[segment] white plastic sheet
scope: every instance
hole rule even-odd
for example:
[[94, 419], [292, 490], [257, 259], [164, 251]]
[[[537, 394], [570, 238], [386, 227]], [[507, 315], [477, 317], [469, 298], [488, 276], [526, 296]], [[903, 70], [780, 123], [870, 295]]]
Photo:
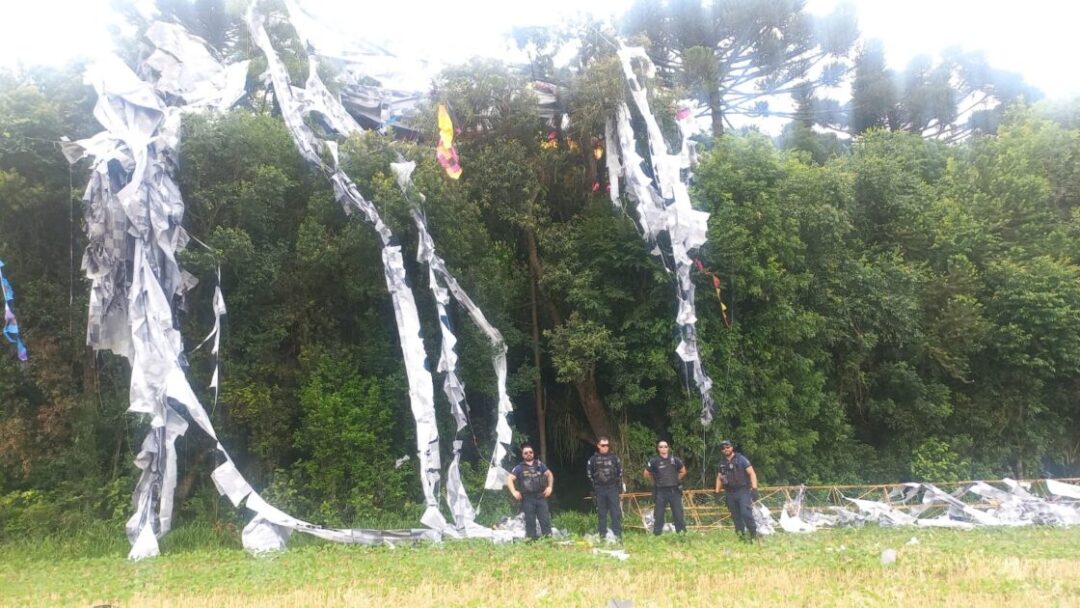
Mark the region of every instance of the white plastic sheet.
[[[339, 167], [336, 144], [318, 139], [304, 124], [303, 115], [316, 112], [327, 119], [331, 127], [343, 134], [356, 133], [360, 127], [320, 82], [312, 57], [306, 89], [298, 90], [290, 86], [287, 75], [255, 13], [253, 5], [248, 14], [249, 30], [267, 58], [271, 80], [287, 125], [302, 154], [313, 164], [329, 175], [337, 198], [347, 209], [358, 209], [375, 228], [383, 241], [384, 272], [393, 303], [410, 389], [410, 399], [417, 428], [417, 439], [422, 483], [428, 506], [422, 520], [424, 524], [443, 533], [466, 536], [490, 536], [491, 531], [475, 524], [475, 511], [462, 485], [459, 468], [461, 441], [456, 439], [447, 478], [447, 500], [456, 526], [450, 527], [439, 512], [437, 499], [440, 477], [439, 438], [435, 415], [431, 374], [425, 364], [426, 354], [419, 336], [419, 316], [406, 278], [400, 247], [393, 244], [393, 236], [373, 205], [364, 199], [350, 179]], [[449, 325], [446, 307], [450, 295], [465, 308], [474, 322], [486, 335], [494, 348], [493, 363], [496, 372], [499, 397], [496, 447], [489, 467], [486, 488], [500, 489], [506, 473], [501, 465], [512, 437], [507, 417], [512, 408], [506, 388], [506, 348], [504, 340], [460, 286], [436, 251], [422, 215], [415, 210], [413, 215], [419, 234], [419, 259], [429, 265], [429, 283], [435, 296], [443, 342], [438, 369], [447, 374], [444, 388], [460, 432], [466, 426], [468, 408], [465, 401], [464, 386], [456, 371], [455, 337]], [[392, 167], [406, 196], [411, 195], [411, 163], [396, 163]], [[320, 150], [327, 151], [333, 163], [328, 165], [321, 159]], [[290, 12], [297, 18], [299, 9], [290, 3]]]
[[[129, 359], [132, 367], [129, 411], [148, 415], [151, 424], [135, 462], [142, 471], [133, 496], [135, 511], [127, 525], [132, 560], [158, 554], [157, 539], [171, 528], [176, 472], [175, 440], [188, 430], [184, 412], [212, 438], [217, 438], [210, 419], [185, 378], [182, 339], [174, 324], [172, 301], [192, 285], [191, 277], [180, 270], [175, 255], [188, 241], [181, 225], [184, 205], [173, 177], [181, 109], [165, 105], [161, 96], [198, 99], [192, 107], [226, 107], [229, 102], [203, 88], [186, 86], [202, 72], [225, 73], [199, 54], [193, 64], [185, 64], [182, 50], [193, 40], [168, 27], [150, 28], [163, 46], [156, 60], [160, 89], [140, 80], [120, 59], [108, 58], [88, 69], [87, 78], [99, 94], [94, 114], [106, 130], [84, 141], [65, 143], [64, 152], [71, 162], [88, 156], [94, 160], [85, 198], [88, 242], [82, 266], [91, 282], [87, 343], [98, 350], [110, 350]], [[410, 382], [410, 395], [418, 425], [418, 447], [428, 511], [423, 519], [433, 530], [384, 531], [322, 528], [294, 518], [267, 504], [239, 474], [220, 442], [216, 446], [224, 462], [212, 475], [218, 489], [237, 506], [242, 502], [257, 515], [242, 533], [246, 549], [256, 552], [281, 548], [292, 529], [342, 542], [380, 543], [439, 538], [445, 523], [434, 499], [439, 479], [438, 438], [430, 386], [414, 303], [404, 277], [400, 248], [389, 245], [390, 234], [373, 209], [335, 165], [332, 171], [344, 201], [362, 209], [383, 237], [387, 284], [395, 303]], [[282, 100], [291, 129], [309, 138], [297, 138], [302, 155], [322, 166], [315, 140], [299, 118], [297, 101], [287, 95]], [[225, 300], [215, 293], [215, 350]], [[271, 73], [285, 74], [282, 65], [271, 62]]]
[[[431, 288], [436, 297], [443, 339], [442, 352], [438, 369], [448, 374], [444, 390], [451, 402], [459, 431], [463, 430], [467, 408], [464, 399], [464, 386], [456, 374], [457, 355], [453, 350], [456, 339], [450, 329], [445, 305], [449, 303], [449, 294], [464, 308], [476, 326], [484, 333], [492, 347], [492, 363], [496, 376], [498, 399], [496, 429], [496, 440], [484, 489], [499, 490], [505, 487], [507, 473], [502, 465], [512, 439], [508, 418], [513, 408], [507, 389], [507, 368], [506, 359], [507, 347], [501, 333], [487, 319], [480, 308], [475, 304], [448, 269], [443, 259], [438, 255], [422, 214], [414, 208], [412, 215], [418, 234], [418, 260], [428, 265]], [[408, 198], [413, 190], [411, 176], [416, 164], [403, 162], [392, 165], [399, 185]], [[423, 194], [417, 195], [423, 200]]]
[[636, 151], [637, 135], [632, 127], [629, 108], [624, 104], [619, 104], [614, 120], [609, 122], [605, 130], [608, 152], [609, 179], [613, 202], [619, 207], [619, 175], [626, 179], [628, 196], [636, 202], [637, 218], [644, 237], [654, 246], [653, 253], [663, 256], [656, 240], [664, 233], [668, 235], [676, 283], [677, 323], [680, 328], [681, 339], [676, 351], [680, 358], [689, 368], [702, 400], [700, 419], [705, 427], [711, 423], [715, 409], [711, 379], [705, 371], [700, 356], [696, 331], [695, 288], [691, 278], [692, 260], [689, 253], [706, 242], [708, 213], [694, 209], [690, 200], [687, 183], [693, 155], [689, 139], [690, 125], [681, 125], [683, 135], [679, 154], [670, 154], [657, 121], [649, 106], [647, 89], [635, 71], [635, 63], [643, 68], [648, 79], [652, 77], [655, 67], [640, 47], [619, 47], [618, 54], [633, 101], [646, 126], [644, 137], [649, 147], [649, 160], [652, 178], [647, 175], [643, 167], [644, 160]]
[[1070, 525], [1080, 524], [1080, 501], [1069, 500], [1071, 488], [1080, 489], [1054, 480], [1044, 480], [1047, 496], [1039, 496], [1014, 480], [1004, 479], [1000, 483], [1004, 488], [982, 481], [973, 482], [950, 494], [929, 483], [908, 483], [902, 490], [891, 493], [887, 502], [848, 497], [844, 498], [858, 509], [857, 513], [838, 507], [829, 507], [831, 513], [801, 508], [801, 494], [785, 507], [781, 515], [781, 527], [788, 532], [804, 532], [823, 527], [838, 527], [859, 526], [869, 522], [888, 527], [903, 526], [935, 527], [965, 529], [987, 526]]

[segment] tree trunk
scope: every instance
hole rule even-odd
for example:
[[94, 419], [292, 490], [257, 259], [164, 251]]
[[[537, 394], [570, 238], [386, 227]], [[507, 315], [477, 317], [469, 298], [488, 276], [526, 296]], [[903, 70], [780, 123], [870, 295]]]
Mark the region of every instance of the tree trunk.
[[711, 112], [712, 128], [712, 133], [714, 137], [718, 137], [724, 134], [724, 116], [723, 112], [720, 92], [718, 88], [714, 88], [710, 91], [708, 103]]
[[585, 187], [591, 189], [595, 186], [604, 187], [599, 183], [600, 179], [600, 161], [595, 157], [594, 150], [597, 144], [591, 140], [588, 142], [581, 142], [581, 151], [583, 154], [586, 168], [585, 175]]
[[[539, 448], [541, 461], [547, 462], [546, 441], [546, 406], [544, 395], [541, 371], [540, 336], [537, 287], [538, 278], [535, 267], [530, 263], [530, 288], [532, 327], [532, 341], [534, 365], [536, 370], [536, 374], [534, 382], [534, 399], [536, 406], [536, 413], [538, 429]], [[535, 239], [533, 236], [530, 240], [530, 257], [535, 246]]]
[[610, 427], [605, 406], [599, 392], [594, 370], [590, 369], [585, 377], [575, 382], [575, 386], [588, 423], [593, 433], [593, 439], [602, 436], [611, 436]]
[[532, 299], [533, 333], [534, 363], [537, 369], [537, 376], [534, 387], [540, 456], [541, 460], [546, 460], [547, 455], [546, 418], [546, 406], [541, 374], [539, 304], [542, 297], [547, 307], [553, 325], [557, 326], [561, 324], [561, 316], [552, 302], [543, 295], [539, 285], [543, 272], [539, 257], [537, 240], [534, 231], [530, 228], [526, 228], [525, 232], [529, 258], [530, 278], [530, 292]]
[[1022, 398], [1020, 402], [1019, 413], [1021, 434], [1016, 448], [1016, 458], [1015, 473], [1018, 480], [1024, 480], [1024, 448], [1025, 450], [1026, 412], [1025, 402]]
[[[586, 376], [578, 380], [574, 383], [581, 405], [594, 436], [603, 435], [610, 435], [610, 428], [607, 417], [606, 408], [600, 395], [595, 376], [595, 371], [590, 369]], [[536, 278], [536, 286], [538, 294], [542, 298], [554, 326], [562, 326], [562, 317], [554, 303], [545, 295], [539, 287], [539, 281], [543, 274], [543, 269], [539, 257], [535, 233], [530, 229], [526, 229], [526, 236], [531, 274]], [[538, 408], [538, 420], [541, 414]], [[542, 435], [545, 440], [547, 435]]]
[[203, 465], [215, 451], [209, 447], [204, 447], [198, 451], [195, 457], [189, 464], [186, 471], [179, 479], [174, 493], [175, 499], [175, 504], [179, 505], [191, 495], [196, 482], [205, 472], [202, 468]]

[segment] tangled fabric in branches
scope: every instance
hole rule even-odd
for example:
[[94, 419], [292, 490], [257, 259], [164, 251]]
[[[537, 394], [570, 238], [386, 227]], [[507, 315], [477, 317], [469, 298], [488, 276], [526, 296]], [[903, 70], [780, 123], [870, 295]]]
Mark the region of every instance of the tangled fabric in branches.
[[18, 324], [13, 309], [13, 301], [15, 297], [14, 291], [9, 281], [3, 274], [4, 263], [0, 259], [0, 289], [2, 292], [4, 307], [4, 317], [3, 334], [8, 341], [15, 345], [18, 358], [22, 361], [28, 361], [28, 353], [25, 344], [22, 340]]

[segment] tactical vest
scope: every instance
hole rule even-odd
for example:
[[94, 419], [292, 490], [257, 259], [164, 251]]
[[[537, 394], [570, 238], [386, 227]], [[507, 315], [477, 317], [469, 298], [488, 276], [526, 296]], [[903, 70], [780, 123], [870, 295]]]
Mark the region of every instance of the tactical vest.
[[534, 460], [532, 465], [522, 462], [521, 467], [520, 475], [517, 476], [517, 484], [519, 491], [531, 494], [537, 494], [542, 493], [547, 486], [547, 477], [545, 473], [540, 472], [540, 460]]
[[740, 459], [737, 453], [730, 461], [722, 457], [718, 466], [718, 472], [720, 473], [722, 482], [725, 488], [734, 489], [744, 488], [750, 485], [749, 476], [745, 468], [741, 467], [737, 463]]
[[617, 457], [613, 454], [597, 454], [593, 457], [592, 470], [592, 480], [595, 487], [607, 487], [615, 485], [619, 482], [617, 470]]
[[657, 456], [655, 462], [654, 482], [657, 488], [667, 488], [679, 486], [680, 481], [678, 475], [680, 467], [678, 465], [674, 456], [663, 458]]

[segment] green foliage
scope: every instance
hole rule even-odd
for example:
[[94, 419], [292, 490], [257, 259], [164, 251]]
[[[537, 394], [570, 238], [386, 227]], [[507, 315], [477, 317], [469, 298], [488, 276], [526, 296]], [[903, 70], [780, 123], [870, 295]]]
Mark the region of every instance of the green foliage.
[[972, 470], [970, 458], [963, 457], [953, 449], [951, 443], [963, 444], [965, 440], [963, 436], [955, 438], [952, 442], [937, 438], [928, 438], [917, 447], [912, 457], [911, 466], [911, 479], [930, 482], [941, 481], [960, 481], [970, 479]]
[[384, 384], [379, 378], [359, 376], [354, 363], [347, 357], [324, 354], [311, 357], [310, 370], [300, 388], [299, 403], [304, 412], [294, 436], [294, 445], [302, 454], [292, 469], [302, 478], [306, 497], [325, 516], [342, 515], [341, 523], [353, 521], [358, 517], [399, 509], [408, 497], [407, 484], [416, 480], [408, 468], [395, 467], [394, 462], [399, 454], [390, 441], [399, 435], [394, 431], [396, 414], [388, 405], [394, 401], [383, 396]]
[[[691, 480], [710, 480], [719, 438], [733, 438], [766, 483], [883, 481], [1077, 473], [1080, 420], [1080, 136], [1071, 106], [1003, 113], [997, 136], [951, 145], [896, 130], [888, 114], [862, 117], [869, 130], [849, 146], [810, 130], [817, 109], [809, 87], [801, 87], [800, 120], [786, 132], [783, 150], [756, 134], [719, 137], [695, 171], [694, 205], [710, 213], [708, 243], [696, 256], [722, 282], [718, 301], [709, 275], [695, 273], [700, 351], [719, 406], [715, 426], [703, 433], [694, 386], [673, 350], [678, 342], [671, 278], [635, 230], [631, 209], [616, 212], [603, 188], [603, 163], [593, 155], [608, 115], [626, 93], [617, 61], [590, 37], [560, 94], [572, 116], [568, 130], [543, 123], [535, 113], [535, 97], [520, 75], [498, 62], [475, 62], [447, 70], [438, 80], [437, 96], [455, 117], [464, 175], [451, 181], [434, 160], [429, 139], [406, 143], [371, 133], [340, 142], [344, 167], [378, 208], [407, 253], [416, 249], [412, 210], [422, 211], [447, 266], [505, 338], [516, 437], [537, 440], [544, 429], [564, 504], [573, 504], [588, 443], [599, 433], [612, 434], [633, 487], [657, 437], [669, 438], [691, 468]], [[397, 469], [395, 461], [416, 451], [405, 376], [381, 263], [381, 241], [364, 221], [344, 215], [324, 178], [306, 167], [271, 107], [184, 118], [178, 179], [187, 207], [184, 226], [210, 248], [191, 246], [180, 260], [199, 280], [178, 320], [188, 345], [201, 340], [214, 319], [209, 305], [218, 266], [229, 311], [223, 341], [222, 393], [212, 415], [221, 439], [255, 487], [299, 517], [340, 525], [401, 526], [415, 522], [421, 510], [413, 460]], [[69, 169], [49, 141], [92, 134], [91, 97], [71, 68], [0, 77], [0, 256], [19, 295], [17, 312], [32, 353], [28, 365], [0, 356], [0, 524], [5, 538], [75, 527], [89, 519], [124, 520], [143, 424], [126, 414], [128, 373], [121, 359], [84, 350], [86, 294], [73, 265], [84, 239], [70, 217], [72, 184], [85, 184], [85, 166]], [[471, 413], [461, 466], [471, 496], [484, 498], [480, 520], [490, 523], [514, 511], [505, 494], [480, 490], [494, 438], [496, 393], [489, 339], [454, 305], [450, 308]], [[179, 521], [204, 522], [213, 535], [230, 535], [241, 521], [207, 479], [214, 464], [208, 440], [194, 431], [180, 443]], [[683, 48], [698, 85], [717, 75], [699, 37], [714, 35], [691, 21], [665, 49]], [[422, 266], [406, 255], [429, 354], [437, 352], [436, 308]], [[794, 2], [771, 5], [799, 44], [825, 44]], [[413, 178], [424, 198], [402, 195], [388, 165], [400, 155], [418, 162]], [[216, 15], [220, 2], [182, 16], [221, 36], [235, 15]], [[204, 387], [214, 364], [205, 349], [189, 354], [192, 385]], [[665, 129], [672, 125], [665, 111], [679, 91], [668, 87], [652, 99]], [[939, 97], [924, 89], [921, 115], [897, 118], [926, 126]], [[445, 398], [436, 391], [443, 439], [455, 436]], [[784, 47], [767, 44], [754, 50], [771, 70]], [[925, 66], [917, 83], [941, 81], [933, 66]], [[297, 52], [290, 30], [274, 34]], [[434, 126], [430, 106], [421, 117]]]
[[0, 496], [0, 541], [8, 542], [27, 537], [44, 537], [60, 533], [74, 534], [92, 522], [105, 522], [118, 528], [122, 526], [129, 515], [131, 479], [120, 478], [104, 486], [95, 488], [85, 488], [80, 484], [68, 482], [47, 490], [28, 489], [10, 492]]

